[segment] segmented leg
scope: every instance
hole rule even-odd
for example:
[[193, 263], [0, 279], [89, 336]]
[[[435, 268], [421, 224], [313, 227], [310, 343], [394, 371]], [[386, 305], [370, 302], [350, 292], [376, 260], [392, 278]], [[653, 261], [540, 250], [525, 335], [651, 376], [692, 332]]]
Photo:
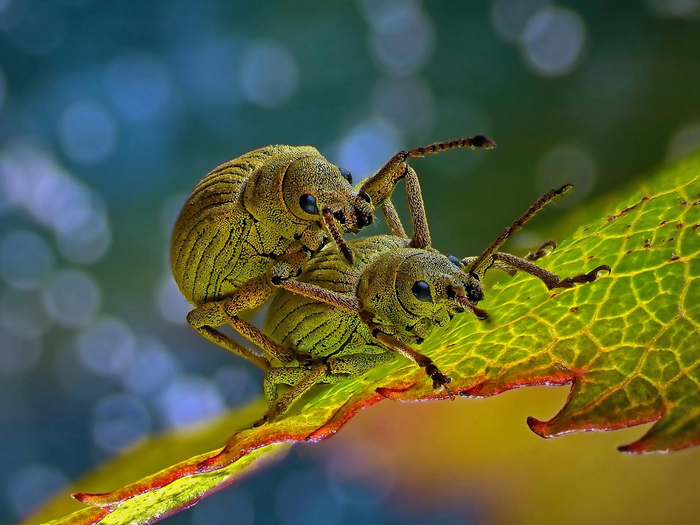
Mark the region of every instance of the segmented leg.
[[406, 168], [405, 180], [407, 199], [413, 226], [412, 239], [408, 246], [423, 249], [428, 248], [431, 244], [431, 239], [425, 209], [418, 177], [415, 171], [409, 165]]
[[486, 137], [480, 135], [451, 141], [440, 142], [417, 148], [398, 152], [374, 175], [363, 182], [360, 186], [359, 191], [369, 194], [375, 206], [381, 206], [391, 195], [398, 181], [404, 177], [406, 161], [411, 158], [418, 158], [423, 156], [453, 149], [467, 147], [473, 149], [495, 149], [495, 143]]
[[359, 185], [358, 191], [370, 196], [375, 207], [381, 206], [392, 233], [402, 237], [407, 237], [404, 229], [394, 207], [390, 202], [390, 198], [399, 180], [406, 177], [406, 188], [408, 204], [413, 226], [413, 234], [411, 246], [419, 248], [425, 248], [430, 246], [430, 236], [421, 192], [416, 173], [412, 168], [407, 165], [407, 160], [456, 148], [487, 149], [495, 149], [495, 143], [483, 136], [479, 135], [474, 137], [436, 143], [410, 150], [401, 151], [396, 154], [374, 175]]
[[567, 184], [556, 190], [552, 189], [545, 194], [522, 215], [501, 233], [489, 247], [467, 267], [467, 271], [474, 274], [480, 278], [483, 276], [493, 263], [494, 255], [510, 236], [517, 231], [530, 219], [548, 203], [564, 195], [573, 189], [573, 185]]
[[390, 200], [386, 200], [382, 206], [383, 215], [392, 234], [399, 237], [406, 238], [407, 235], [396, 210], [393, 204]]
[[290, 280], [281, 282], [279, 286], [291, 292], [314, 299], [338, 308], [350, 313], [360, 313], [362, 306], [358, 298], [337, 293], [314, 284]]
[[433, 388], [438, 389], [443, 387], [448, 394], [453, 400], [455, 398], [454, 393], [447, 385], [452, 379], [443, 374], [433, 362], [430, 358], [412, 349], [392, 336], [380, 332], [381, 327], [372, 323], [368, 324], [375, 338], [385, 347], [409, 359], [425, 370], [427, 375], [433, 380]]
[[[269, 410], [262, 418], [255, 422], [253, 426], [258, 426], [271, 421], [287, 410], [295, 400], [316, 384], [330, 384], [344, 381], [351, 377], [360, 375], [379, 365], [392, 360], [396, 357], [391, 351], [377, 354], [351, 354], [330, 359], [325, 363], [320, 363], [311, 368], [295, 366], [289, 367], [278, 367], [270, 369], [264, 378], [264, 391], [268, 404]], [[278, 392], [277, 387], [280, 383], [295, 387], [278, 400]]]
[[[528, 253], [523, 259], [527, 261], [535, 261], [550, 255], [552, 251], [556, 248], [556, 243], [552, 240], [547, 240], [534, 252]], [[489, 268], [495, 268], [508, 274], [512, 277], [517, 273], [516, 269], [498, 260], [494, 260], [492, 266]], [[464, 257], [461, 261], [465, 266], [470, 267], [473, 263], [479, 259], [479, 256]]]
[[547, 256], [557, 247], [555, 241], [550, 239], [546, 241], [534, 252], [528, 253], [524, 258], [525, 260], [530, 262], [538, 260]]
[[570, 288], [577, 284], [589, 283], [595, 281], [598, 277], [600, 272], [606, 271], [608, 274], [612, 271], [608, 265], [602, 265], [585, 274], [581, 274], [571, 277], [561, 278], [557, 275], [548, 271], [543, 268], [525, 260], [506, 253], [497, 253], [493, 255], [494, 259], [500, 261], [513, 268], [525, 272], [538, 278], [546, 285], [548, 289], [563, 288]]
[[[294, 400], [301, 396], [319, 382], [320, 378], [326, 374], [328, 370], [326, 363], [320, 363], [308, 369], [294, 367], [289, 369], [285, 368], [277, 368], [270, 371], [266, 377], [264, 383], [266, 396], [268, 400], [268, 404], [272, 402], [272, 406], [264, 416], [253, 424], [254, 427], [260, 426], [265, 423], [274, 421], [277, 416], [287, 410]], [[275, 402], [271, 394], [269, 383], [274, 384], [275, 379], [281, 379], [284, 378], [284, 382], [288, 381], [296, 383], [293, 388]], [[276, 386], [274, 386], [274, 393], [276, 399]]]
[[363, 312], [361, 302], [356, 298], [343, 295], [312, 284], [293, 281], [288, 281], [279, 285], [290, 291], [310, 297], [352, 313], [359, 314], [362, 320], [370, 329], [373, 335], [384, 347], [405, 357], [422, 367], [426, 369], [426, 373], [433, 379], [433, 384], [435, 388], [443, 387], [453, 397], [451, 390], [446, 386], [450, 379], [439, 371], [430, 358], [419, 353], [393, 337], [381, 332], [381, 326], [373, 322], [369, 313]]
[[[283, 363], [290, 363], [294, 361], [301, 363], [306, 363], [311, 359], [309, 355], [297, 351], [281, 345], [274, 341], [258, 328], [242, 319], [234, 315], [228, 315], [228, 323], [240, 334], [254, 344]], [[228, 307], [224, 303], [224, 311]]]
[[[510, 267], [505, 264], [501, 262], [496, 260], [490, 268], [497, 269], [506, 273], [511, 276], [515, 276], [517, 272], [514, 268]], [[460, 261], [468, 268], [480, 257], [476, 256], [471, 256], [469, 257], [465, 257]]]
[[196, 308], [188, 313], [187, 320], [190, 326], [206, 339], [224, 348], [229, 351], [246, 359], [266, 371], [271, 368], [271, 364], [265, 357], [258, 354], [234, 341], [214, 328], [223, 325], [228, 321], [228, 317], [224, 314], [219, 303], [207, 303]]
[[298, 275], [303, 264], [309, 260], [310, 255], [306, 250], [291, 251], [280, 257], [268, 274], [251, 279], [240, 286], [230, 296], [218, 301], [200, 305], [189, 313], [187, 319], [189, 324], [206, 339], [228, 350], [249, 360], [266, 371], [272, 367], [267, 359], [240, 345], [215, 329], [228, 323], [242, 335], [282, 363], [303, 362], [307, 361], [308, 356], [299, 353], [294, 349], [281, 346], [268, 337], [259, 329], [240, 319], [238, 315], [241, 311], [254, 308], [264, 303], [272, 294], [277, 283]]

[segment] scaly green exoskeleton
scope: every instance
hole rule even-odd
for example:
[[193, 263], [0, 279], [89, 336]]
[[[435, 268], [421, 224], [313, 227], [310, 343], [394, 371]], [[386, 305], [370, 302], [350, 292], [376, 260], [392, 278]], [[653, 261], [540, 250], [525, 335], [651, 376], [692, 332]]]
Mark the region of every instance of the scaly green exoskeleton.
[[[481, 280], [490, 267], [512, 274], [522, 271], [539, 278], [549, 289], [564, 288], [594, 281], [602, 271], [611, 271], [607, 265], [600, 266], [587, 273], [563, 279], [531, 262], [551, 252], [555, 244], [549, 240], [539, 251], [522, 258], [498, 251], [505, 240], [548, 202], [568, 192], [573, 187], [568, 185], [546, 194], [497, 238], [481, 256], [461, 259], [440, 254], [422, 241], [399, 236], [379, 236], [350, 242], [356, 258], [356, 264], [349, 268], [334, 250], [324, 249], [306, 266], [290, 290], [281, 290], [271, 302], [264, 329], [275, 341], [311, 355], [316, 359], [303, 366], [275, 367], [266, 374], [264, 386], [270, 410], [256, 425], [269, 421], [289, 408], [291, 403], [315, 384], [334, 383], [359, 375], [399, 355], [409, 359], [424, 369], [436, 388], [445, 388], [450, 396], [449, 379], [430, 358], [413, 349], [411, 345], [420, 345], [436, 326], [445, 326], [456, 314], [471, 312], [483, 320], [488, 315], [475, 305], [484, 298]], [[411, 209], [416, 230], [429, 239], [427, 224], [421, 205]], [[292, 389], [281, 398], [277, 397], [277, 384], [292, 385]]]
[[270, 146], [253, 151], [219, 166], [203, 178], [195, 188], [181, 211], [173, 232], [170, 255], [174, 278], [184, 296], [195, 307], [186, 318], [191, 327], [207, 339], [267, 370], [272, 367], [268, 358], [242, 346], [216, 329], [227, 323], [282, 364], [305, 359], [294, 349], [275, 343], [256, 328], [238, 317], [242, 310], [254, 308], [265, 302], [277, 286], [284, 288], [331, 238], [345, 265], [351, 266], [353, 253], [341, 236], [346, 232], [356, 232], [372, 222], [375, 208], [381, 207], [391, 227], [396, 231], [402, 226], [389, 198], [398, 181], [405, 177], [409, 200], [420, 199], [416, 174], [406, 163], [407, 159], [459, 147], [491, 149], [496, 146], [483, 135], [431, 145], [397, 153], [377, 174], [353, 188], [350, 172], [329, 163], [314, 147]]

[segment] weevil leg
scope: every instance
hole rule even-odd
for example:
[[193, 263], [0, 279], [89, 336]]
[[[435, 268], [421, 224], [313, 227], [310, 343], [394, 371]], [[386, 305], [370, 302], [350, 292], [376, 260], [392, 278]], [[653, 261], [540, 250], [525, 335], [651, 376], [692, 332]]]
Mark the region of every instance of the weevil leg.
[[314, 299], [338, 308], [350, 313], [359, 313], [362, 308], [360, 301], [356, 298], [337, 293], [314, 284], [291, 280], [279, 282], [279, 286], [291, 292]]
[[397, 153], [375, 174], [364, 181], [359, 187], [359, 191], [366, 193], [371, 197], [375, 207], [380, 206], [390, 197], [398, 181], [405, 176], [406, 161], [410, 158], [416, 158], [453, 149], [467, 147], [473, 149], [479, 148], [484, 149], [495, 149], [495, 143], [486, 137], [479, 135], [477, 136], [436, 143], [410, 150], [404, 150]]
[[[494, 261], [491, 268], [497, 269], [506, 273], [511, 277], [517, 275], [517, 270], [507, 265], [500, 261]], [[466, 257], [461, 260], [461, 261], [467, 268], [476, 261], [480, 257], [476, 256]]]
[[392, 202], [387, 199], [381, 207], [384, 216], [388, 226], [392, 234], [405, 239], [407, 235], [396, 210]]
[[409, 247], [424, 249], [430, 247], [431, 241], [426, 213], [419, 182], [417, 174], [410, 166], [406, 166], [405, 180], [407, 199], [408, 204], [412, 221], [412, 238]]
[[[228, 323], [242, 335], [282, 363], [303, 362], [307, 358], [293, 349], [281, 346], [270, 339], [257, 328], [242, 320], [237, 315], [243, 310], [254, 308], [265, 302], [274, 289], [267, 276], [260, 276], [244, 283], [233, 292], [230, 296], [218, 301], [203, 304], [188, 314], [188, 323], [203, 336], [209, 340], [235, 353], [253, 361], [267, 371], [270, 367], [270, 363], [265, 358], [245, 349], [246, 354], [243, 356], [243, 347], [214, 328]], [[261, 360], [265, 360], [265, 367]]]
[[328, 360], [328, 367], [330, 374], [321, 382], [338, 382], [350, 377], [361, 375], [379, 365], [393, 360], [397, 355], [392, 352], [383, 352], [374, 354], [351, 354], [335, 357]]
[[512, 223], [509, 227], [505, 228], [492, 244], [478, 257], [471, 262], [467, 267], [467, 271], [481, 278], [494, 262], [494, 255], [510, 236], [515, 232], [522, 228], [522, 226], [547, 204], [573, 190], [573, 185], [567, 184], [556, 190], [552, 189], [546, 193], [522, 215]]
[[201, 335], [206, 339], [224, 348], [229, 351], [246, 359], [266, 371], [270, 370], [271, 366], [270, 362], [266, 358], [239, 344], [217, 330], [214, 327], [225, 325], [229, 318], [223, 313], [218, 303], [207, 303], [197, 307], [188, 313], [187, 318], [188, 324]]
[[407, 163], [407, 159], [422, 157], [426, 155], [463, 147], [489, 149], [494, 149], [495, 143], [482, 135], [450, 141], [440, 142], [417, 148], [398, 152], [374, 175], [359, 185], [358, 192], [369, 194], [375, 206], [381, 206], [392, 233], [402, 237], [406, 237], [406, 233], [390, 200], [392, 194], [398, 181], [405, 177], [407, 198], [413, 225], [413, 234], [411, 246], [419, 248], [425, 248], [430, 246], [430, 236], [420, 187], [416, 173]]
[[[283, 363], [290, 363], [294, 361], [301, 363], [305, 363], [310, 360], [310, 356], [281, 345], [277, 343], [256, 327], [235, 315], [228, 315], [228, 323], [240, 334], [254, 344]], [[226, 304], [223, 309], [226, 311]]]
[[453, 400], [455, 397], [451, 389], [447, 386], [451, 379], [440, 371], [434, 363], [432, 359], [420, 353], [393, 337], [380, 331], [382, 327], [370, 321], [365, 321], [374, 336], [384, 347], [412, 361], [425, 370], [427, 375], [431, 378], [435, 389], [443, 388]]
[[[319, 363], [310, 368], [304, 367], [278, 367], [270, 369], [264, 378], [264, 390], [269, 409], [263, 417], [254, 423], [255, 427], [271, 421], [287, 410], [295, 400], [317, 384], [329, 384], [338, 383], [362, 374], [381, 364], [391, 361], [397, 356], [391, 352], [383, 352], [376, 354], [352, 354], [331, 358], [325, 363]], [[295, 387], [278, 400], [277, 385], [284, 384]]]
[[610, 267], [606, 265], [599, 266], [587, 273], [581, 274], [571, 277], [561, 278], [557, 275], [548, 271], [543, 268], [525, 260], [509, 254], [500, 252], [493, 255], [493, 258], [517, 270], [522, 271], [540, 279], [549, 289], [562, 288], [570, 288], [577, 284], [589, 283], [595, 281], [598, 277], [600, 272], [606, 271], [609, 275], [611, 271]]
[[[277, 416], [285, 412], [293, 402], [304, 394], [314, 386], [319, 383], [321, 378], [329, 371], [326, 363], [320, 363], [308, 369], [302, 367], [276, 368], [268, 372], [269, 380], [272, 384], [279, 383], [295, 382], [293, 388], [275, 402], [271, 397], [268, 397], [268, 403], [272, 403], [272, 406], [265, 415], [254, 423], [253, 426], [257, 427], [275, 420]], [[268, 377], [265, 377], [265, 383], [266, 396], [268, 396]], [[276, 399], [276, 385], [274, 391]]]
[[524, 258], [525, 260], [530, 262], [538, 260], [547, 256], [557, 247], [555, 241], [550, 239], [546, 241], [534, 252], [528, 253]]

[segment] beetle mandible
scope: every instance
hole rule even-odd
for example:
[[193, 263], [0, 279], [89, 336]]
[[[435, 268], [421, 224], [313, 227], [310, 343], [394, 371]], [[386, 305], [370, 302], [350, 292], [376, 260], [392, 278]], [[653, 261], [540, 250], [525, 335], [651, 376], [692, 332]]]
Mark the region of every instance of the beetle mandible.
[[[353, 188], [350, 171], [331, 164], [314, 147], [270, 146], [250, 152], [217, 167], [199, 182], [186, 202], [177, 220], [172, 237], [170, 255], [172, 271], [181, 292], [194, 307], [187, 316], [188, 324], [207, 339], [267, 370], [272, 366], [267, 358], [237, 343], [216, 329], [226, 323], [283, 364], [306, 359], [294, 349], [273, 342], [258, 329], [238, 317], [240, 311], [256, 307], [265, 302], [277, 286], [285, 288], [299, 274], [306, 263], [331, 239], [348, 265], [354, 261], [353, 253], [342, 237], [342, 233], [358, 231], [372, 222], [374, 209], [380, 206], [392, 231], [405, 235], [389, 197], [398, 182], [404, 177], [409, 201], [421, 201], [416, 172], [406, 164], [408, 159], [461, 147], [491, 149], [496, 145], [485, 136], [474, 137], [438, 143], [397, 153], [375, 175]], [[425, 242], [419, 231], [418, 238]]]

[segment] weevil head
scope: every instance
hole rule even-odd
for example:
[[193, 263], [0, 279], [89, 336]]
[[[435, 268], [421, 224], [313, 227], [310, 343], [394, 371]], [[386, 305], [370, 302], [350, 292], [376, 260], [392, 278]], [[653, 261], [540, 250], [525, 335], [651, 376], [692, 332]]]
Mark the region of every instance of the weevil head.
[[356, 232], [373, 221], [373, 208], [370, 197], [365, 194], [360, 195], [352, 186], [352, 176], [348, 169], [337, 167], [319, 156], [301, 159], [293, 162], [288, 166], [283, 181], [282, 189], [286, 206], [297, 218], [307, 221], [318, 221], [324, 224], [324, 212], [332, 216], [340, 231], [345, 232], [349, 231]]
[[368, 195], [359, 193], [351, 184], [352, 179], [348, 170], [342, 169], [330, 163], [314, 148], [307, 146], [296, 147], [284, 146], [271, 147], [275, 152], [250, 177], [245, 186], [244, 204], [248, 212], [266, 226], [267, 231], [288, 239], [300, 239], [308, 248], [315, 250], [331, 237], [348, 259], [352, 259], [352, 254], [340, 235], [348, 231], [356, 232], [372, 222], [374, 208]]
[[462, 313], [468, 308], [468, 304], [475, 305], [484, 298], [482, 287], [478, 278], [465, 272], [461, 262], [455, 258], [433, 252], [423, 251], [414, 256], [406, 259], [398, 269], [396, 283], [396, 294], [398, 299], [408, 310], [417, 315], [430, 315], [438, 310], [443, 309], [451, 313]]
[[408, 248], [393, 251], [376, 259], [363, 273], [358, 293], [365, 309], [376, 314], [394, 327], [394, 333], [406, 341], [426, 336], [434, 326], [443, 324], [457, 314], [472, 310], [479, 318], [486, 314], [474, 306], [485, 297], [479, 278], [466, 272], [461, 262], [454, 257], [448, 257], [434, 251]]

